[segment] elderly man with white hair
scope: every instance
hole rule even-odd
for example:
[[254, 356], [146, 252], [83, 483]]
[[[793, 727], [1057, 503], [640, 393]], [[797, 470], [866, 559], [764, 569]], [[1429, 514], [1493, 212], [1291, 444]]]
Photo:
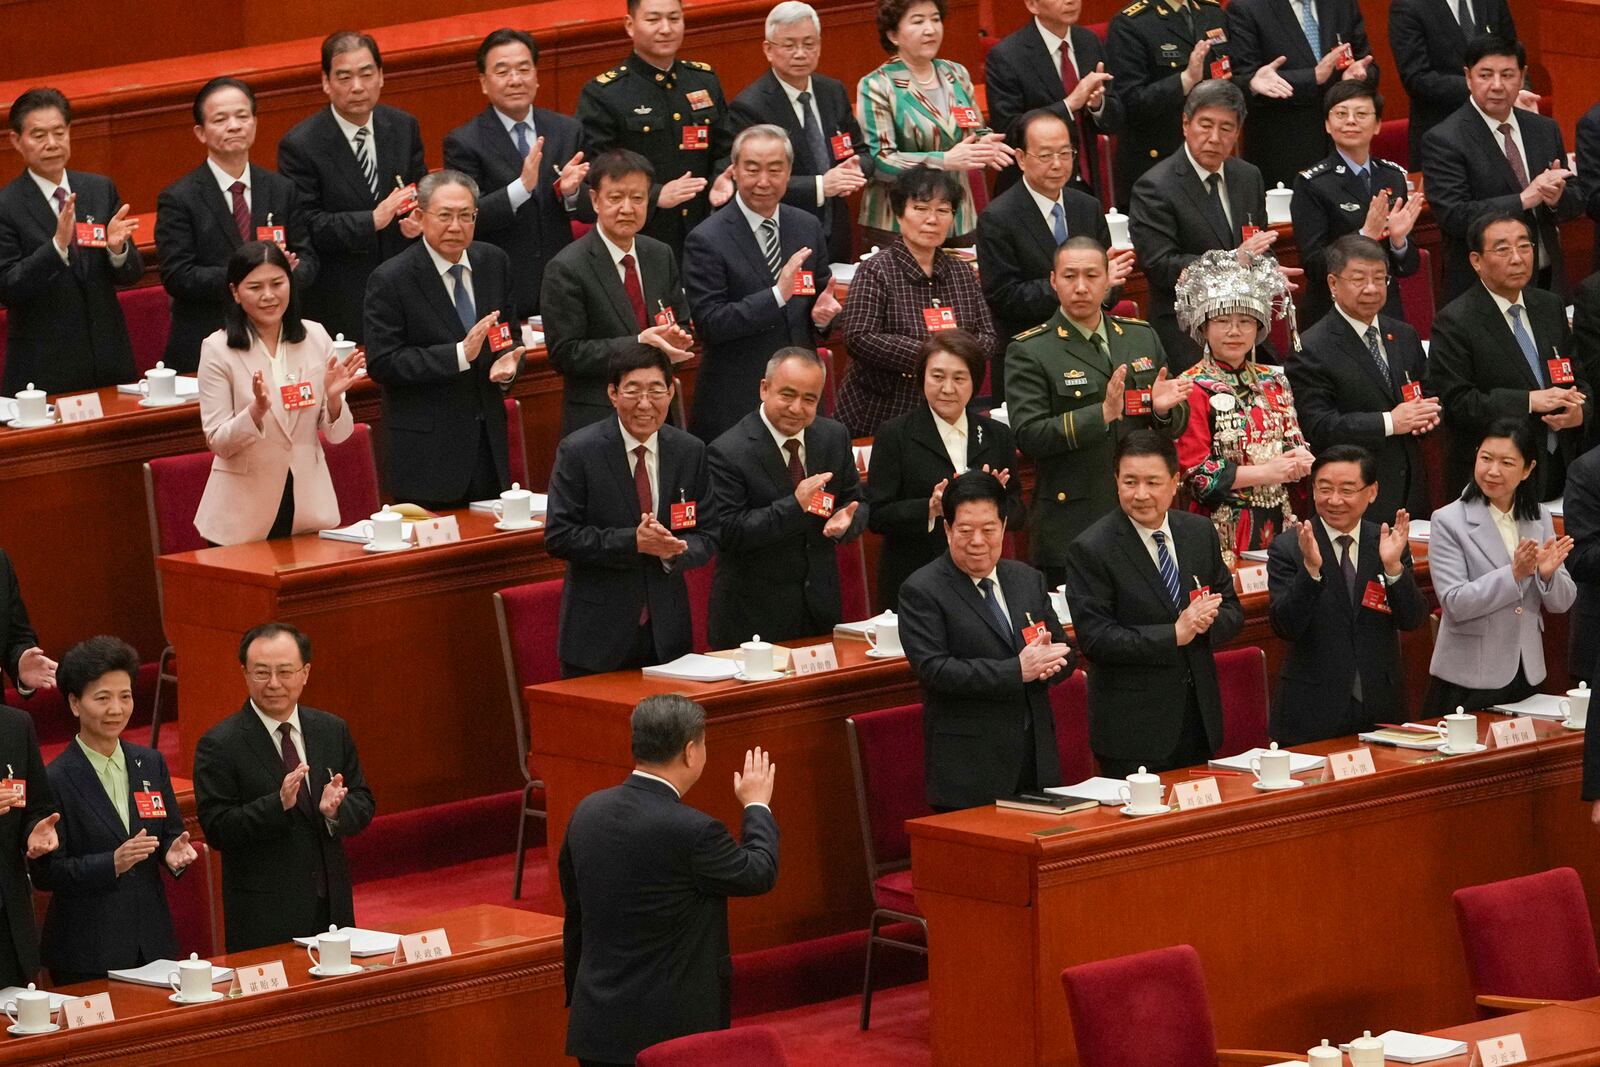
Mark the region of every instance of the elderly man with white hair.
[[852, 258], [850, 218], [845, 199], [864, 185], [872, 165], [842, 82], [816, 73], [821, 53], [821, 25], [815, 9], [800, 0], [784, 0], [771, 10], [765, 24], [764, 53], [771, 67], [732, 102], [730, 112], [736, 130], [760, 124], [774, 124], [786, 132], [793, 147], [793, 167], [784, 203], [816, 214], [829, 237], [827, 252], [831, 262], [849, 262]]

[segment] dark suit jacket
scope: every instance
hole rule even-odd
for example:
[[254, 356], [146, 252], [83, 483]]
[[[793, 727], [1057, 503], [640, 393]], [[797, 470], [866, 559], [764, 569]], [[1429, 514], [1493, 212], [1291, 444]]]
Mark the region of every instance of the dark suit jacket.
[[[162, 282], [171, 298], [171, 327], [164, 360], [166, 367], [188, 374], [197, 371], [200, 345], [204, 338], [222, 327], [224, 313], [232, 299], [226, 283], [226, 264], [243, 242], [235, 222], [229, 197], [221, 191], [209, 166], [205, 162], [164, 189], [158, 197], [155, 235]], [[299, 257], [293, 283], [301, 293], [307, 292], [318, 278], [318, 262], [297, 188], [287, 177], [251, 163], [250, 199], [253, 229], [265, 226], [270, 215], [273, 225], [284, 225], [287, 248]]]
[[1158, 765], [1178, 747], [1187, 688], [1192, 685], [1213, 753], [1223, 740], [1223, 717], [1212, 650], [1225, 645], [1242, 629], [1244, 619], [1213, 523], [1199, 515], [1174, 510], [1167, 513], [1182, 588], [1189, 591], [1198, 582], [1223, 596], [1222, 606], [1210, 630], [1181, 647], [1176, 644], [1174, 624], [1179, 615], [1131, 519], [1119, 511], [1101, 518], [1068, 548], [1066, 594], [1079, 648], [1093, 666], [1087, 675], [1091, 749], [1099, 756]]
[[1174, 288], [1181, 271], [1207, 250], [1236, 248], [1241, 243], [1241, 227], [1253, 221], [1258, 226], [1266, 224], [1265, 188], [1261, 172], [1254, 165], [1236, 157], [1225, 159], [1222, 171], [1232, 225], [1226, 229], [1213, 219], [1206, 191], [1182, 147], [1150, 169], [1134, 186], [1130, 209], [1130, 235], [1150, 288], [1150, 316], [1176, 373], [1198, 361], [1201, 350], [1189, 336], [1178, 329], [1174, 312]]
[[[1600, 272], [1596, 272], [1584, 280], [1574, 291], [1572, 302], [1574, 310], [1571, 324], [1573, 353], [1585, 371], [1589, 381], [1600, 380], [1596, 372], [1600, 367]], [[1589, 440], [1596, 440], [1596, 427], [1587, 427]]]
[[[690, 231], [683, 250], [683, 280], [701, 347], [689, 429], [704, 442], [714, 440], [760, 403], [759, 388], [768, 359], [782, 347], [815, 348], [817, 334], [810, 317], [817, 297], [792, 296], [780, 307], [772, 296], [772, 275], [754, 232], [737, 204], [731, 202]], [[801, 248], [812, 249], [804, 268], [813, 271], [817, 293], [825, 293], [832, 282], [822, 224], [804, 211], [780, 203], [778, 216], [781, 263]]]
[[1579, 118], [1576, 129], [1574, 150], [1578, 172], [1573, 181], [1577, 184], [1585, 213], [1595, 222], [1596, 233], [1600, 235], [1600, 103], [1596, 103]]
[[[133, 381], [138, 375], [116, 289], [137, 283], [143, 272], [143, 260], [131, 238], [122, 265], [112, 266], [108, 250], [74, 246], [69, 249], [69, 262], [63, 263], [53, 243], [58, 215], [53, 204], [45, 198], [26, 169], [0, 191], [0, 299], [8, 313], [4, 380], [0, 392], [10, 395], [32, 383], [47, 392], [67, 392]], [[67, 183], [77, 197], [75, 212], [78, 221], [108, 222], [122, 204], [112, 180], [97, 174], [67, 171]]]
[[7, 554], [0, 548], [0, 672], [9, 677], [13, 685], [20, 688], [19, 665], [21, 654], [38, 645], [37, 635], [30, 622], [22, 597], [16, 572]]
[[674, 1037], [729, 1027], [732, 971], [727, 928], [727, 896], [755, 896], [771, 890], [778, 876], [778, 829], [771, 811], [761, 804], [745, 807], [739, 843], [720, 821], [680, 801], [670, 786], [632, 774], [623, 784], [586, 796], [575, 809], [559, 852], [558, 871], [565, 908], [564, 945], [568, 1005], [567, 1055], [600, 1062], [631, 1062], [641, 1049]]
[[[185, 831], [165, 760], [157, 750], [121, 741], [128, 779], [127, 828], [119, 820], [93, 767], [74, 739], [46, 770], [63, 818], [57, 828], [61, 847], [31, 864], [37, 887], [52, 893], [43, 928], [41, 954], [45, 965], [55, 971], [83, 974], [133, 967], [152, 960], [177, 958], [178, 947], [165, 894], [163, 874], [168, 847]], [[142, 830], [158, 841], [156, 852], [119, 876], [115, 871], [114, 850]], [[142, 819], [132, 795], [146, 787], [163, 795], [167, 817]]]
[[[836, 545], [857, 538], [866, 527], [870, 507], [862, 501], [846, 534], [837, 542], [821, 533], [826, 520], [801, 509], [787, 474], [787, 458], [781, 453], [758, 409], [749, 413], [708, 447], [712, 498], [720, 554], [712, 588], [709, 612], [709, 640], [714, 648], [731, 648], [757, 634], [771, 642], [828, 633], [843, 618]], [[835, 511], [863, 498], [850, 437], [842, 424], [820, 416], [803, 433], [806, 474], [833, 473], [824, 490], [833, 494]]]
[[[285, 812], [278, 795], [285, 773], [281, 752], [247, 700], [239, 712], [217, 724], [199, 740], [195, 753], [194, 781], [197, 812], [206, 841], [223, 854], [223, 894], [227, 952], [243, 951], [318, 933], [316, 917], [319, 896], [325, 894], [331, 924], [354, 925], [352, 890], [341, 839], [360, 833], [372, 820], [375, 804], [346, 723], [337, 716], [301, 705], [299, 714], [309, 774], [304, 783], [314, 804], [311, 816], [299, 804]], [[332, 829], [316, 805], [331, 777], [329, 771], [342, 775], [347, 792]]]
[[588, 425], [561, 440], [550, 479], [545, 541], [549, 554], [567, 562], [560, 617], [559, 652], [562, 661], [600, 674], [618, 669], [633, 645], [634, 629], [618, 624], [621, 619], [637, 619], [641, 608], [648, 606], [658, 662], [667, 662], [693, 650], [689, 603], [684, 574], [708, 561], [715, 551], [714, 518], [711, 512], [704, 444], [670, 424], [660, 427], [658, 439], [658, 520], [671, 529], [671, 508], [681, 500], [697, 503], [696, 527], [673, 532], [690, 546], [667, 570], [659, 558], [639, 553], [634, 535], [639, 523], [638, 497], [618, 419], [612, 418]]
[[[1251, 95], [1242, 146], [1248, 159], [1260, 168], [1269, 187], [1281, 182], [1291, 187], [1295, 173], [1323, 158], [1329, 150], [1324, 124], [1323, 96], [1339, 73], [1335, 72], [1324, 85], [1316, 81], [1315, 64], [1341, 41], [1350, 45], [1355, 60], [1372, 54], [1361, 12], [1356, 0], [1316, 0], [1320, 45], [1314, 54], [1291, 0], [1232, 0], [1227, 9], [1227, 31], [1231, 39], [1234, 70], [1245, 84], [1261, 67], [1284, 55], [1288, 59], [1278, 72], [1293, 88], [1293, 96], [1284, 100]], [[1375, 61], [1368, 65], [1366, 83], [1376, 90], [1380, 75]]]
[[[997, 132], [1008, 133], [1012, 122], [1033, 109], [1048, 109], [1070, 124], [1074, 121], [1066, 105], [1058, 60], [1049, 52], [1033, 18], [996, 44], [985, 57], [985, 78], [990, 124]], [[1102, 111], [1097, 119], [1086, 108], [1082, 111], [1078, 149], [1083, 157], [1075, 161], [1074, 175], [1079, 188], [1089, 193], [1099, 193], [1096, 183], [1100, 180], [1098, 134], [1119, 134], [1124, 126], [1125, 112], [1114, 81], [1105, 86]], [[1097, 34], [1076, 24], [1069, 29], [1073, 57], [1080, 76], [1095, 72], [1096, 65], [1107, 62], [1106, 52]], [[1021, 179], [1020, 169], [1012, 165], [1001, 172], [996, 181], [997, 191], [1004, 191]], [[1091, 179], [1087, 184], [1082, 181], [1082, 169], [1087, 165]]]
[[[900, 633], [907, 657], [922, 689], [927, 803], [938, 808], [968, 808], [1015, 794], [1020, 768], [1032, 761], [1040, 788], [1062, 784], [1048, 686], [1064, 681], [1074, 671], [1076, 656], [1071, 655], [1063, 669], [1047, 681], [1023, 683], [1019, 670], [1020, 633], [1035, 622], [1046, 622], [1054, 641], [1064, 643], [1067, 638], [1052, 608], [1042, 574], [1019, 561], [1000, 559], [995, 572], [1015, 634], [1004, 634], [971, 578], [959, 569], [946, 551], [908, 577], [901, 588]], [[1028, 753], [1024, 725], [1031, 722], [1033, 751]]]
[[32, 982], [40, 965], [38, 932], [35, 925], [32, 894], [26, 860], [27, 838], [37, 823], [57, 810], [49, 780], [39, 749], [35, 728], [31, 716], [20, 710], [0, 704], [0, 764], [11, 765], [17, 777], [26, 779], [26, 807], [13, 807], [0, 816], [0, 903], [15, 951], [13, 959], [0, 958], [0, 979], [11, 985]]
[[[976, 248], [983, 291], [995, 318], [1003, 354], [1006, 342], [1016, 334], [1051, 318], [1060, 305], [1049, 279], [1057, 246], [1054, 234], [1024, 182], [1018, 182], [990, 202], [980, 215]], [[1090, 235], [1109, 249], [1112, 240], [1099, 201], [1069, 185], [1063, 191], [1063, 209], [1068, 236]], [[996, 396], [1003, 396], [1003, 386], [996, 377]], [[1115, 303], [1115, 292], [1108, 295], [1108, 303]]]
[[[1385, 590], [1390, 613], [1362, 606], [1361, 599], [1370, 581], [1385, 585], [1378, 550], [1381, 524], [1363, 519], [1356, 559], [1356, 600], [1350, 597], [1339, 562], [1339, 553], [1320, 518], [1311, 518], [1322, 556], [1321, 581], [1314, 579], [1305, 568], [1296, 530], [1279, 534], [1269, 547], [1268, 572], [1271, 620], [1274, 632], [1289, 645], [1271, 712], [1268, 734], [1284, 747], [1340, 737], [1372, 728], [1379, 717], [1405, 707], [1405, 676], [1400, 654], [1399, 632], [1423, 626], [1428, 614], [1427, 602], [1416, 585], [1407, 549], [1401, 577]], [[1353, 722], [1350, 717], [1352, 689], [1359, 673], [1366, 721]]]
[[1286, 365], [1300, 423], [1309, 445], [1316, 453], [1338, 444], [1359, 445], [1373, 454], [1378, 464], [1378, 497], [1367, 511], [1377, 522], [1391, 522], [1397, 509], [1405, 506], [1413, 518], [1426, 518], [1430, 512], [1427, 493], [1428, 481], [1418, 437], [1408, 434], [1385, 436], [1383, 416], [1401, 402], [1400, 386], [1407, 381], [1423, 381], [1428, 361], [1415, 330], [1407, 324], [1380, 314], [1377, 321], [1390, 370], [1387, 380], [1372, 358], [1364, 340], [1342, 315], [1332, 310], [1302, 336], [1302, 349]]
[[[615, 415], [606, 395], [608, 358], [630, 347], [641, 332], [617, 271], [597, 227], [556, 255], [545, 271], [541, 298], [549, 363], [564, 377], [562, 434]], [[662, 305], [672, 308], [680, 325], [690, 327], [690, 307], [680, 283], [677, 260], [670, 246], [641, 234], [636, 236], [634, 248], [650, 321]]]
[[[486, 342], [466, 371], [459, 371], [455, 345], [467, 336], [455, 309], [452, 292], [436, 270], [423, 240], [374, 270], [368, 285], [365, 313], [368, 374], [382, 387], [384, 422], [389, 438], [388, 490], [399, 500], [452, 501], [467, 494], [479, 452], [479, 421], [483, 421], [502, 486], [510, 484], [502, 390], [489, 377], [495, 357]], [[471, 266], [475, 308], [481, 317], [496, 308], [517, 334], [510, 287], [510, 266], [504, 251], [476, 241], [465, 252]]]
[[[1541, 376], [1536, 380], [1492, 296], [1482, 284], [1475, 284], [1435, 315], [1424, 390], [1440, 398], [1448, 445], [1444, 487], [1447, 499], [1454, 499], [1469, 480], [1480, 436], [1497, 417], [1526, 417], [1542, 455], [1548, 428], [1528, 411], [1528, 392], [1551, 386], [1545, 360], [1554, 352], [1571, 354], [1571, 336], [1560, 297], [1529, 286], [1521, 295], [1536, 351], [1541, 355]], [[1596, 414], [1594, 390], [1580, 361], [1574, 360], [1575, 384], [1586, 396], [1583, 424], [1558, 433], [1558, 448], [1568, 464], [1581, 452]], [[1541, 463], [1532, 476], [1540, 479], [1540, 501], [1560, 496], [1562, 485], [1550, 463]]]
[[[1297, 294], [1296, 321], [1302, 331], [1321, 320], [1333, 305], [1327, 281], [1326, 248], [1341, 237], [1361, 231], [1372, 200], [1365, 186], [1335, 150], [1315, 166], [1297, 174], [1290, 207], [1295, 240], [1305, 274], [1303, 290]], [[1404, 319], [1398, 279], [1415, 273], [1421, 266], [1417, 240], [1407, 240], [1404, 251], [1397, 253], [1387, 239], [1379, 242], [1386, 255], [1388, 274], [1387, 299], [1382, 313], [1393, 319]], [[1407, 198], [1406, 171], [1398, 164], [1369, 155], [1368, 164], [1374, 190], [1387, 189], [1396, 202]]]
[[357, 342], [364, 340], [363, 303], [369, 276], [378, 264], [397, 255], [412, 242], [401, 234], [398, 218], [380, 232], [374, 229], [372, 213], [379, 200], [390, 195], [397, 175], [406, 183], [418, 182], [427, 172], [419, 125], [414, 116], [386, 105], [377, 105], [371, 119], [377, 156], [374, 162], [381, 196], [375, 199], [330, 106], [320, 109], [288, 131], [278, 143], [278, 169], [298, 190], [311, 243], [319, 256], [318, 283], [303, 294], [303, 316], [320, 322], [332, 336], [340, 333]]
[[[1600, 656], [1600, 450], [1592, 449], [1573, 461], [1568, 468], [1564, 493], [1564, 533], [1575, 541], [1565, 565], [1576, 585], [1576, 600], [1570, 616], [1568, 664], [1571, 677], [1595, 683]], [[1586, 774], [1585, 794], [1588, 798], [1591, 781]]]
[[[1521, 212], [1540, 248], [1549, 253], [1550, 290], [1563, 297], [1568, 293], [1558, 223], [1581, 215], [1584, 205], [1576, 183], [1569, 181], [1556, 208], [1541, 204], [1529, 212], [1521, 210], [1520, 189], [1499, 138], [1494, 136], [1470, 100], [1430, 131], [1424, 140], [1421, 170], [1426, 171], [1426, 196], [1443, 236], [1441, 302], [1448, 302], [1476, 285], [1476, 276], [1470, 265], [1467, 234], [1473, 220], [1490, 211]], [[1560, 130], [1554, 120], [1519, 108], [1515, 112], [1524, 148], [1524, 165], [1530, 180], [1547, 168], [1553, 159], [1565, 162], [1567, 156]]]
[[[936, 416], [928, 405], [922, 404], [880, 426], [873, 442], [867, 483], [868, 529], [884, 537], [879, 554], [876, 593], [878, 603], [887, 609], [896, 606], [898, 590], [910, 574], [948, 552], [942, 519], [928, 529], [928, 504], [934, 485], [957, 475], [935, 423]], [[1011, 533], [1022, 529], [1026, 518], [1019, 475], [1019, 460], [1009, 426], [968, 411], [967, 470], [1011, 470], [1007, 486], [1007, 505], [1003, 516]]]
[[[481, 187], [476, 237], [501, 248], [510, 256], [514, 271], [514, 302], [518, 319], [541, 313], [541, 290], [546, 267], [560, 251], [572, 243], [571, 218], [556, 184], [556, 169], [566, 164], [578, 151], [582, 130], [573, 118], [534, 106], [527, 120], [533, 123], [536, 137], [545, 138], [541, 167], [544, 171], [530, 198], [513, 212], [506, 187], [521, 174], [523, 159], [491, 106], [467, 123], [450, 132], [444, 140], [444, 166], [468, 174]], [[587, 188], [579, 188], [577, 204], [588, 205]]]
[[785, 203], [817, 215], [828, 235], [828, 262], [853, 262], [851, 219], [847, 197], [831, 197], [822, 207], [817, 204], [816, 178], [845, 160], [832, 157], [832, 138], [846, 133], [863, 174], [870, 177], [874, 165], [853, 112], [844, 85], [837, 80], [815, 72], [811, 79], [813, 101], [821, 117], [821, 131], [831, 156], [815, 160], [788, 97], [774, 73], [769, 69], [741, 92], [730, 104], [730, 115], [735, 132], [762, 123], [778, 125], [788, 133], [795, 155]]
[[[1410, 100], [1409, 131], [1410, 168], [1419, 170], [1422, 162], [1422, 143], [1426, 133], [1468, 101], [1469, 95], [1463, 71], [1468, 36], [1463, 32], [1449, 0], [1392, 0], [1389, 9], [1389, 37], [1399, 76]], [[1472, 0], [1476, 33], [1492, 33], [1507, 41], [1517, 41], [1517, 31], [1506, 0]]]

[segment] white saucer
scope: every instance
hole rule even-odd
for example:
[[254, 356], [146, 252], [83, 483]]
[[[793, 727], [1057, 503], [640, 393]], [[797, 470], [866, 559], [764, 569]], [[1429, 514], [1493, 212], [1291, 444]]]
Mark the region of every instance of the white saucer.
[[1440, 747], [1437, 751], [1442, 754], [1447, 755], [1455, 755], [1470, 754], [1487, 750], [1487, 745], [1482, 743], [1477, 743], [1469, 748], [1462, 750], [1454, 750], [1447, 745]]
[[1576, 725], [1571, 722], [1571, 720], [1564, 720], [1560, 723], [1565, 729], [1579, 731], [1585, 730], [1585, 725]]
[[1123, 806], [1118, 809], [1121, 814], [1133, 817], [1144, 817], [1166, 813], [1171, 809], [1164, 805], [1145, 809], [1135, 808], [1131, 804]]
[[318, 978], [344, 976], [359, 973], [365, 969], [363, 966], [351, 963], [348, 967], [338, 970], [324, 970], [320, 964], [311, 966], [308, 970], [310, 974]]
[[405, 542], [392, 548], [386, 548], [380, 547], [371, 541], [363, 545], [364, 551], [377, 553], [398, 551], [408, 549], [414, 547], [411, 543]]
[[1272, 786], [1265, 784], [1259, 780], [1252, 783], [1255, 789], [1265, 791], [1277, 791], [1298, 788], [1305, 786], [1305, 782], [1300, 780], [1291, 778], [1288, 782], [1282, 785]]
[[869, 648], [865, 654], [870, 658], [877, 659], [900, 658], [904, 658], [905, 654], [903, 650], [899, 652], [891, 652], [875, 648]]
[[5, 425], [10, 428], [15, 429], [43, 428], [56, 425], [56, 421], [52, 418], [47, 418], [43, 420], [31, 421], [26, 421], [19, 419], [6, 420]]
[[27, 1028], [14, 1024], [7, 1027], [7, 1032], [16, 1036], [40, 1035], [59, 1031], [61, 1027], [59, 1023], [51, 1023], [39, 1028]]
[[533, 520], [524, 524], [509, 524], [502, 521], [497, 521], [493, 524], [495, 529], [505, 531], [516, 531], [534, 529], [538, 528], [542, 526], [542, 522], [538, 520]]
[[737, 680], [747, 682], [763, 682], [781, 679], [785, 677], [784, 672], [772, 671], [756, 674], [746, 674], [742, 669], [734, 676]]
[[225, 999], [226, 993], [214, 990], [207, 995], [193, 1000], [183, 997], [181, 993], [174, 992], [169, 995], [169, 1001], [177, 1004], [185, 1005], [211, 1003]]
[[178, 397], [168, 401], [161, 401], [153, 399], [149, 397], [144, 397], [138, 401], [138, 406], [146, 408], [160, 408], [180, 406], [188, 402], [186, 398]]

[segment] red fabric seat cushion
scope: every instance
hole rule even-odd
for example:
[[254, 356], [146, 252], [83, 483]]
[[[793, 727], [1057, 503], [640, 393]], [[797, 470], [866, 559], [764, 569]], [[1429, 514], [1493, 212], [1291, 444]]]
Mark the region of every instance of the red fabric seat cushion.
[[915, 902], [911, 870], [907, 869], [886, 875], [877, 879], [873, 887], [875, 907], [918, 916], [922, 915]]

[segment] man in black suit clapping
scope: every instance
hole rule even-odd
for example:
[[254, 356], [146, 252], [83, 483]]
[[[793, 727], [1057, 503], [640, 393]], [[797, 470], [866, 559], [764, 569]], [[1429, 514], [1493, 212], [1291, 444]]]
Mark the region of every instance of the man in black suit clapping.
[[30, 697], [35, 690], [54, 688], [57, 663], [43, 653], [23, 602], [19, 583], [14, 567], [7, 554], [0, 548], [0, 675], [8, 676], [23, 697]]
[[584, 1067], [615, 1067], [633, 1063], [639, 1050], [679, 1036], [729, 1028], [731, 964], [726, 917], [728, 896], [756, 896], [772, 890], [778, 875], [778, 829], [770, 807], [776, 767], [759, 747], [746, 753], [742, 772], [734, 772], [733, 790], [744, 811], [739, 842], [722, 823], [681, 801], [700, 778], [707, 760], [704, 709], [680, 694], [649, 696], [633, 709], [630, 744], [636, 768], [624, 783], [584, 797], [572, 815], [558, 857], [558, 875], [565, 907], [565, 976], [569, 1016], [566, 1051]]

